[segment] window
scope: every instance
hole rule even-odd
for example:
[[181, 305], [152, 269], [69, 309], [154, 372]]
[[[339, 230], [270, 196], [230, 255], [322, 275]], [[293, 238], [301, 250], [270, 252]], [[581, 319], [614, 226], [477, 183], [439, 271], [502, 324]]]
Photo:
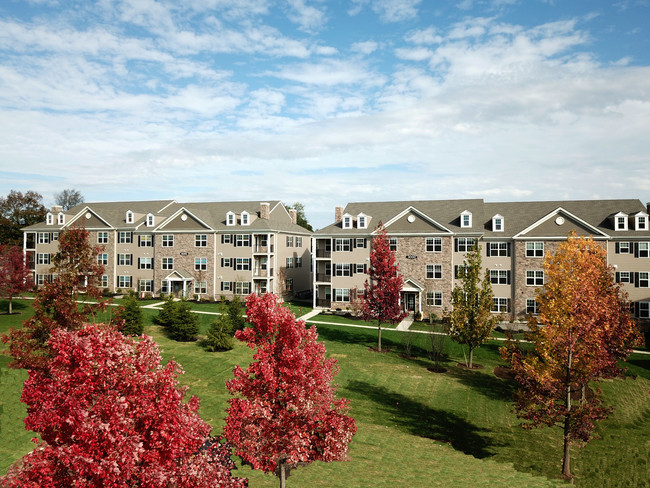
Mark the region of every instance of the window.
[[526, 286], [542, 286], [544, 283], [544, 274], [543, 270], [526, 270]]
[[46, 218], [46, 225], [53, 225], [53, 215], [51, 213], [47, 213]]
[[99, 253], [97, 257], [97, 261], [99, 265], [106, 266], [108, 265], [108, 254], [106, 253]]
[[286, 236], [286, 247], [293, 247], [293, 240], [294, 242], [293, 236]]
[[195, 281], [194, 284], [194, 293], [197, 294], [206, 294], [207, 292], [207, 282], [205, 281]]
[[297, 236], [295, 239], [295, 246], [298, 247], [302, 247], [302, 244], [303, 240], [301, 236]]
[[289, 292], [292, 292], [293, 290], [293, 279], [286, 279], [285, 282], [285, 290]]
[[487, 245], [487, 256], [491, 256], [506, 257], [510, 255], [510, 246], [508, 242], [488, 242]]
[[616, 253], [625, 254], [629, 254], [631, 249], [630, 242], [617, 242], [616, 245]]
[[236, 234], [236, 239], [235, 246], [238, 247], [246, 247], [251, 245], [251, 236], [248, 234], [238, 234], [237, 236]]
[[246, 226], [250, 224], [250, 215], [248, 212], [244, 211], [241, 214], [241, 225], [246, 225]]
[[194, 269], [198, 271], [208, 270], [207, 269], [207, 258], [203, 257], [196, 257], [194, 261]]
[[351, 239], [342, 239], [339, 238], [335, 239], [335, 251], [350, 251], [352, 250], [351, 245]]
[[128, 224], [132, 224], [134, 221], [134, 213], [130, 210], [126, 212], [126, 223]]
[[616, 272], [616, 282], [621, 283], [632, 283], [632, 279], [631, 272], [627, 271]]
[[492, 228], [493, 232], [503, 232], [504, 230], [504, 220], [503, 216], [496, 214], [492, 219]]
[[46, 232], [46, 233], [39, 232], [38, 235], [38, 243], [41, 244], [46, 244], [50, 242], [50, 234]]
[[151, 247], [153, 246], [153, 242], [152, 235], [139, 235], [138, 238], [138, 247]]
[[639, 242], [638, 245], [637, 250], [638, 248], [637, 257], [643, 258], [647, 258], [650, 257], [650, 243], [648, 242]]
[[442, 242], [441, 238], [437, 237], [436, 238], [432, 237], [427, 237], [426, 240], [426, 252], [441, 252], [442, 250]]
[[334, 268], [334, 276], [352, 276], [352, 268], [351, 264], [347, 263], [335, 263]]
[[389, 246], [391, 251], [396, 252], [398, 248], [398, 243], [397, 238], [393, 237], [392, 236], [389, 240]]
[[500, 270], [490, 269], [490, 280], [491, 284], [495, 284], [510, 285], [510, 270]]
[[495, 297], [493, 300], [493, 305], [492, 312], [503, 313], [508, 312], [510, 308], [510, 299], [508, 298]]
[[367, 228], [367, 219], [365, 215], [361, 214], [360, 213], [357, 217], [357, 227], [361, 229], [363, 229]]
[[650, 287], [650, 273], [648, 272], [641, 272], [637, 273], [637, 287], [643, 288], [647, 288]]
[[644, 214], [640, 214], [635, 217], [636, 224], [635, 227], [636, 231], [641, 230], [647, 230], [648, 228], [647, 222], [648, 216]]
[[146, 226], [149, 227], [153, 227], [154, 225], [154, 217], [152, 214], [148, 214], [146, 218]]
[[118, 265], [121, 266], [131, 266], [132, 264], [132, 254], [118, 254]]
[[58, 225], [64, 225], [65, 221], [65, 215], [63, 213], [59, 213], [58, 216]]
[[250, 294], [250, 282], [235, 282], [235, 294], [240, 295], [246, 295]]
[[442, 292], [440, 291], [427, 291], [426, 296], [426, 305], [429, 306], [442, 306]]
[[638, 302], [638, 310], [637, 317], [640, 318], [650, 318], [650, 302]]
[[526, 257], [544, 257], [544, 242], [526, 242]]
[[356, 238], [355, 243], [355, 247], [358, 248], [366, 248], [366, 239], [364, 238]]
[[472, 213], [467, 210], [466, 210], [461, 213], [461, 227], [464, 228], [468, 228], [472, 227]]
[[293, 258], [291, 257], [287, 257], [286, 260], [286, 268], [293, 268]]
[[532, 298], [528, 298], [527, 300], [526, 298], [526, 314], [538, 315], [538, 305], [536, 299]]
[[102, 288], [108, 288], [108, 275], [102, 275], [100, 279], [99, 287]]
[[52, 242], [53, 241], [58, 241], [59, 236], [59, 232], [53, 232], [51, 235]]
[[152, 292], [153, 290], [153, 280], [146, 280], [142, 279], [144, 280], [139, 280], [138, 285], [138, 290], [141, 292]]
[[195, 237], [195, 247], [207, 247], [207, 235], [205, 234], [196, 234]]
[[426, 278], [429, 279], [442, 279], [442, 265], [440, 264], [427, 264], [426, 267]]
[[459, 279], [465, 276], [467, 272], [468, 268], [467, 266], [463, 265], [455, 265], [454, 274], [455, 279]]
[[173, 247], [174, 245], [174, 235], [172, 234], [165, 234], [163, 235], [162, 236], [162, 247]]
[[231, 212], [227, 212], [226, 217], [226, 225], [229, 226], [234, 226], [236, 221], [235, 219], [235, 215], [234, 213], [230, 211]]
[[340, 288], [338, 289], [334, 289], [334, 301], [337, 302], [349, 302], [350, 298], [349, 289], [344, 289]]
[[162, 269], [165, 270], [173, 270], [174, 268], [174, 258], [170, 257], [163, 257], [162, 260]]
[[130, 276], [118, 276], [118, 287], [121, 288], [131, 288], [132, 286], [132, 277]]
[[138, 258], [138, 269], [153, 269], [153, 258], [149, 257], [140, 257], [142, 258]]
[[352, 228], [352, 217], [349, 215], [347, 214], [343, 216], [343, 221], [342, 226], [345, 230], [346, 229]]
[[250, 270], [251, 268], [251, 259], [249, 258], [236, 258], [235, 263], [235, 269], [238, 270]]
[[97, 233], [97, 243], [100, 244], [106, 244], [108, 243], [108, 239], [109, 233], [106, 231], [101, 231]]
[[628, 230], [627, 228], [628, 218], [627, 214], [623, 213], [624, 212], [619, 212], [614, 216], [615, 222], [615, 230], [618, 231], [624, 231]]
[[472, 237], [461, 237], [455, 239], [456, 247], [456, 252], [470, 252], [474, 248], [475, 244], [475, 239]]
[[37, 258], [37, 263], [43, 265], [49, 265], [50, 263], [50, 254], [48, 253], [38, 253]]
[[355, 273], [364, 274], [366, 273], [366, 265], [362, 263], [359, 263], [355, 265]]
[[161, 294], [166, 294], [170, 292], [169, 281], [165, 280], [164, 280], [162, 281], [161, 282]]
[[302, 266], [302, 257], [296, 257], [295, 260], [295, 267], [297, 268], [301, 268]]
[[222, 244], [231, 244], [232, 242], [232, 235], [230, 234], [222, 234], [221, 236], [221, 240]]
[[123, 244], [128, 244], [132, 243], [132, 232], [128, 231], [119, 231], [118, 236], [118, 243]]
[[225, 281], [221, 283], [221, 291], [231, 291], [231, 282]]
[[224, 267], [232, 267], [232, 258], [222, 258], [221, 262], [221, 266]]

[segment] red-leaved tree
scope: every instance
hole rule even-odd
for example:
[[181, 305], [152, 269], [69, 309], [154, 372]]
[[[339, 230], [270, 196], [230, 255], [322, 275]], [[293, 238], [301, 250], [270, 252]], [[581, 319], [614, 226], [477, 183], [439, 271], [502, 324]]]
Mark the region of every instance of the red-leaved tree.
[[12, 315], [12, 302], [13, 298], [31, 289], [34, 285], [30, 270], [21, 248], [16, 246], [0, 245], [0, 296], [4, 296], [8, 298], [8, 313]]
[[554, 255], [547, 254], [544, 265], [545, 283], [542, 292], [538, 297], [538, 316], [529, 318], [530, 336], [534, 348], [527, 352], [510, 343], [501, 353], [511, 364], [519, 386], [515, 396], [515, 405], [519, 417], [526, 419], [525, 428], [562, 425], [564, 434], [563, 478], [571, 478], [570, 459], [570, 444], [575, 441], [588, 442], [597, 422], [606, 417], [612, 409], [603, 405], [599, 389], [594, 387], [593, 394], [587, 397], [588, 383], [615, 376], [621, 373], [619, 361], [626, 358], [640, 339], [637, 323], [630, 317], [625, 295], [614, 281], [613, 273], [606, 260], [606, 250], [591, 239], [578, 238], [574, 232]]
[[97, 258], [100, 248], [89, 243], [89, 232], [81, 228], [72, 228], [61, 233], [59, 239], [59, 252], [52, 257], [52, 272], [55, 276], [53, 280], [44, 284], [37, 294], [33, 305], [35, 313], [32, 318], [24, 322], [22, 329], [11, 329], [7, 335], [2, 335], [2, 341], [9, 344], [9, 351], [13, 359], [10, 366], [16, 368], [35, 369], [44, 367], [51, 356], [47, 342], [53, 330], [60, 328], [68, 330], [78, 330], [87, 322], [96, 322], [97, 313], [105, 309], [107, 302], [103, 300], [99, 282], [104, 271], [103, 265], [98, 264]]
[[237, 396], [230, 401], [224, 433], [237, 455], [256, 469], [275, 473], [279, 478], [281, 487], [285, 487], [285, 480], [292, 468], [316, 461], [333, 461], [341, 459], [347, 452], [349, 443], [356, 430], [354, 420], [345, 414], [348, 404], [346, 399], [336, 399], [336, 389], [332, 382], [339, 369], [335, 359], [326, 359], [324, 345], [317, 341], [316, 327], [306, 329], [304, 321], [297, 321], [292, 313], [278, 302], [275, 295], [267, 294], [261, 297], [250, 295], [247, 300], [247, 317], [251, 326], [237, 332], [236, 337], [255, 349], [254, 360], [245, 371], [237, 365], [234, 370], [234, 378], [225, 384], [230, 393]]
[[25, 421], [26, 428], [39, 434], [42, 441], [36, 449], [16, 463], [0, 481], [2, 487], [60, 488], [76, 486], [91, 487], [246, 487], [248, 481], [231, 477], [234, 465], [230, 459], [230, 448], [209, 437], [211, 428], [198, 414], [199, 400], [195, 397], [183, 402], [187, 387], [179, 386], [177, 378], [182, 372], [180, 365], [172, 361], [163, 366], [157, 345], [148, 336], [135, 340], [125, 336], [115, 329], [101, 325], [89, 325], [77, 331], [53, 330], [49, 343], [53, 356], [47, 370], [31, 370], [23, 388], [22, 401], [28, 405], [28, 415]]
[[361, 312], [364, 320], [377, 321], [378, 331], [378, 345], [377, 350], [381, 353], [381, 327], [382, 323], [394, 324], [400, 322], [407, 314], [402, 311], [400, 304], [400, 295], [403, 284], [403, 278], [399, 275], [394, 253], [390, 248], [390, 240], [383, 225], [379, 223], [372, 241], [372, 246], [370, 254], [370, 266], [367, 272], [371, 280], [364, 283], [365, 292], [361, 302]]

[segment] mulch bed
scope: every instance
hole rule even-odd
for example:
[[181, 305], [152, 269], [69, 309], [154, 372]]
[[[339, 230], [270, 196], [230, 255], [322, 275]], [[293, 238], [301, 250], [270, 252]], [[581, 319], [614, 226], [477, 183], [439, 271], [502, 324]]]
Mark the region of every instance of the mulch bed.
[[368, 350], [372, 352], [384, 353], [388, 353], [393, 351], [392, 350], [383, 348], [382, 349], [380, 352], [376, 347], [369, 347]]
[[426, 369], [430, 372], [437, 373], [446, 373], [447, 371], [447, 369], [445, 367], [441, 366], [434, 366], [436, 365], [429, 367]]
[[470, 369], [465, 363], [457, 363], [457, 367], [459, 367], [460, 369], [469, 370], [473, 370], [482, 369], [485, 367], [482, 365], [474, 363]]
[[496, 366], [494, 369], [494, 373], [498, 378], [511, 380], [515, 379], [515, 375], [512, 369], [512, 368], [505, 366]]

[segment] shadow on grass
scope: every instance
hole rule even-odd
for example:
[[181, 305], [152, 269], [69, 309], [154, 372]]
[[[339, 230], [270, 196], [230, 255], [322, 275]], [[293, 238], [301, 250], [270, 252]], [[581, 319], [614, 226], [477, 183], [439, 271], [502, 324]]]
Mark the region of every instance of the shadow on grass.
[[411, 434], [428, 438], [450, 444], [453, 448], [478, 458], [484, 458], [494, 455], [488, 448], [493, 444], [481, 433], [487, 431], [450, 412], [431, 408], [426, 405], [395, 392], [361, 381], [354, 380], [346, 385], [346, 389], [370, 400], [383, 407], [384, 412], [389, 414], [388, 421], [407, 429]]
[[461, 383], [471, 388], [475, 391], [491, 399], [511, 402], [516, 386], [515, 380], [503, 379], [497, 378], [493, 373], [494, 367], [490, 365], [481, 370], [468, 370], [457, 367], [453, 367], [449, 369], [448, 374], [456, 379]]
[[[18, 298], [14, 298], [12, 301], [12, 308], [13, 314], [20, 312], [29, 308], [32, 304], [21, 300]], [[2, 299], [0, 302], [0, 314], [8, 315], [9, 303], [8, 299]]]

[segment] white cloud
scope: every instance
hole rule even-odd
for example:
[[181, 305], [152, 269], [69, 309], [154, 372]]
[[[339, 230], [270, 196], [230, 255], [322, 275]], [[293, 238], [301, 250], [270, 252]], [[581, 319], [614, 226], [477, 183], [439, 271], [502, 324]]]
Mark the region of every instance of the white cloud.
[[418, 15], [418, 11], [417, 7], [421, 2], [421, 0], [352, 0], [352, 6], [348, 11], [348, 15], [358, 15], [365, 5], [370, 5], [370, 8], [385, 22], [399, 22], [414, 18]]
[[322, 86], [327, 86], [357, 84], [377, 85], [383, 83], [383, 78], [367, 71], [358, 63], [352, 60], [326, 59], [317, 63], [305, 63], [286, 65], [278, 71], [268, 72], [268, 75], [309, 85]]
[[304, 0], [286, 0], [289, 6], [288, 18], [293, 22], [299, 24], [301, 29], [309, 32], [310, 31], [318, 30], [326, 21], [326, 16], [324, 11], [309, 5], [306, 5]]
[[353, 43], [351, 46], [351, 51], [367, 55], [371, 54], [379, 48], [379, 44], [374, 41], [363, 41], [361, 42]]

